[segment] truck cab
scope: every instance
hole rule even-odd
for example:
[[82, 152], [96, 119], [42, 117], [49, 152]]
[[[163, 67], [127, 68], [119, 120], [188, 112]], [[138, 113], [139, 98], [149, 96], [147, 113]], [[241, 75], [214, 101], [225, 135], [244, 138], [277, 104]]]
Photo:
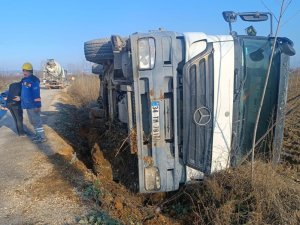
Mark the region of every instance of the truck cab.
[[[229, 35], [210, 35], [200, 32], [182, 33], [158, 30], [145, 33], [135, 33], [126, 38], [114, 35], [105, 43], [111, 46], [111, 54], [108, 58], [95, 59], [87, 57], [88, 60], [102, 65], [100, 98], [102, 107], [106, 113], [108, 119], [120, 121], [127, 125], [129, 135], [134, 131], [136, 140], [131, 143], [131, 149], [138, 154], [139, 191], [145, 193], [173, 191], [178, 189], [180, 184], [199, 179], [214, 172], [238, 165], [251, 153], [254, 126], [273, 48], [275, 46], [265, 98], [260, 118], [257, 138], [259, 152], [263, 154], [272, 152], [275, 162], [279, 160], [281, 143], [283, 137], [284, 115], [286, 101], [289, 57], [295, 53], [292, 47], [293, 43], [287, 38], [276, 38], [271, 35], [267, 36], [256, 36], [251, 33], [244, 35], [239, 35], [231, 30]], [[270, 14], [262, 13], [241, 13], [225, 12], [224, 19], [231, 24], [237, 16], [247, 16], [248, 20], [260, 18], [264, 19]], [[90, 50], [90, 45], [87, 41], [84, 48]], [[272, 136], [267, 135], [271, 129]]]

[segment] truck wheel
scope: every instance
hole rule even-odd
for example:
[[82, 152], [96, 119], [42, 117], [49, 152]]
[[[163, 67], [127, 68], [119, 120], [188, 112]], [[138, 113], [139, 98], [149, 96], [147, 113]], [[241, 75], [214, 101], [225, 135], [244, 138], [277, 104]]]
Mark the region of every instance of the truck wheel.
[[92, 62], [100, 64], [102, 64], [107, 60], [112, 60], [114, 56], [113, 57], [113, 53], [112, 46], [110, 40], [106, 38], [101, 38], [103, 39], [97, 39], [85, 42], [84, 45], [84, 49], [86, 60]]

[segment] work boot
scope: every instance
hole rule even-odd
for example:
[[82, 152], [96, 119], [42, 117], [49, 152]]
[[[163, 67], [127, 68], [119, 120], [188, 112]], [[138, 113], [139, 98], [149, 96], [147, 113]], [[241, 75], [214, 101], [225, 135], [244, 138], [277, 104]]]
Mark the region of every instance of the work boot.
[[41, 138], [38, 134], [35, 134], [35, 135], [31, 137], [31, 139], [33, 142]]
[[47, 141], [47, 139], [43, 137], [39, 137], [35, 139], [34, 138], [33, 143], [42, 143]]

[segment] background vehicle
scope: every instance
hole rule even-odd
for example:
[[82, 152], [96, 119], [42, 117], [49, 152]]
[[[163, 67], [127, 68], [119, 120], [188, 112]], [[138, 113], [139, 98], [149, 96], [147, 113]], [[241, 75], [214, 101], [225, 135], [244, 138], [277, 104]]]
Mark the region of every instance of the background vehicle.
[[[274, 41], [272, 30], [268, 36], [257, 36], [253, 26], [247, 27], [247, 35], [240, 35], [232, 31], [231, 23], [235, 22], [238, 16], [244, 21], [253, 22], [264, 21], [272, 18], [270, 13], [244, 13], [224, 12], [223, 16], [230, 26], [230, 35], [208, 35], [204, 33], [180, 33], [168, 31], [152, 31], [148, 33], [135, 33], [126, 38], [114, 35], [109, 39], [98, 39], [84, 43], [86, 60], [102, 65], [101, 73], [100, 104], [108, 119], [120, 121], [127, 125], [129, 134], [135, 129], [137, 134], [136, 146], [130, 145], [138, 150], [139, 192], [156, 192], [177, 190], [180, 184], [195, 179], [201, 179], [204, 175], [236, 165], [250, 153], [253, 136], [253, 131]], [[258, 148], [261, 154], [273, 154], [275, 162], [279, 160], [283, 134], [284, 114], [286, 101], [289, 57], [295, 54], [292, 41], [284, 37], [279, 37], [276, 41], [271, 72], [259, 124], [257, 140], [263, 137], [271, 126], [273, 136], [261, 142]]]
[[58, 62], [57, 62], [53, 59], [48, 59], [43, 69], [43, 82], [46, 88], [64, 88], [66, 79], [66, 72]]

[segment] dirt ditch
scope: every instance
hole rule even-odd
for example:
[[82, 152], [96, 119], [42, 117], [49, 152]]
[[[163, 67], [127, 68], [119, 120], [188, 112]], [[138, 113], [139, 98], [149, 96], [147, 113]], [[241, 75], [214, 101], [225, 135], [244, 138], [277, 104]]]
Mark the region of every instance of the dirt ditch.
[[56, 131], [64, 140], [74, 148], [77, 158], [85, 164], [87, 170], [92, 170], [96, 177], [94, 184], [87, 192], [99, 205], [101, 209], [111, 217], [123, 224], [184, 224], [184, 220], [172, 218], [176, 213], [170, 214], [169, 211], [165, 211], [159, 206], [169, 198], [163, 194], [147, 195], [137, 193], [138, 187], [137, 154], [132, 154], [129, 146], [126, 141], [127, 137], [125, 127], [120, 124], [112, 124], [103, 122], [100, 126], [94, 126], [90, 121], [89, 115], [90, 107], [78, 107], [66, 93], [62, 93], [61, 100], [62, 104], [55, 106], [59, 108], [60, 118], [57, 122]]
[[176, 221], [167, 214], [163, 214], [159, 208], [159, 204], [165, 200], [165, 195], [159, 194], [150, 195], [138, 194], [138, 184], [137, 155], [131, 153], [129, 145], [126, 142], [127, 137], [125, 128], [120, 124], [112, 124], [106, 123], [103, 128], [98, 128], [83, 126], [80, 130], [81, 137], [83, 137], [88, 144], [93, 165], [92, 166], [94, 172], [99, 180], [99, 186], [101, 193], [98, 199], [102, 208], [115, 218], [117, 218], [125, 224], [180, 224], [180, 221]]
[[[257, 166], [257, 177], [255, 182], [251, 181], [249, 164], [237, 169], [233, 169], [216, 174], [199, 184], [182, 187], [178, 192], [156, 195], [146, 195], [137, 193], [138, 184], [137, 161], [136, 155], [131, 153], [130, 148], [126, 141], [128, 139], [125, 128], [119, 123], [112, 124], [99, 121], [101, 125], [95, 127], [90, 122], [89, 114], [91, 106], [81, 108], [71, 103], [66, 93], [66, 104], [59, 105], [62, 116], [60, 135], [76, 150], [77, 156], [86, 166], [87, 171], [92, 169], [97, 178], [95, 184], [89, 191], [102, 210], [106, 212], [113, 218], [124, 224], [205, 224], [256, 223], [262, 223], [268, 221], [272, 223], [285, 223], [289, 221], [300, 221], [300, 199], [296, 196], [300, 196], [299, 183], [300, 159], [300, 107], [294, 107], [300, 104], [300, 89], [295, 85], [290, 88], [287, 109], [292, 109], [290, 114], [286, 118], [282, 159], [283, 164], [275, 168], [271, 165], [259, 162]], [[284, 196], [288, 196], [288, 201], [284, 200]]]

